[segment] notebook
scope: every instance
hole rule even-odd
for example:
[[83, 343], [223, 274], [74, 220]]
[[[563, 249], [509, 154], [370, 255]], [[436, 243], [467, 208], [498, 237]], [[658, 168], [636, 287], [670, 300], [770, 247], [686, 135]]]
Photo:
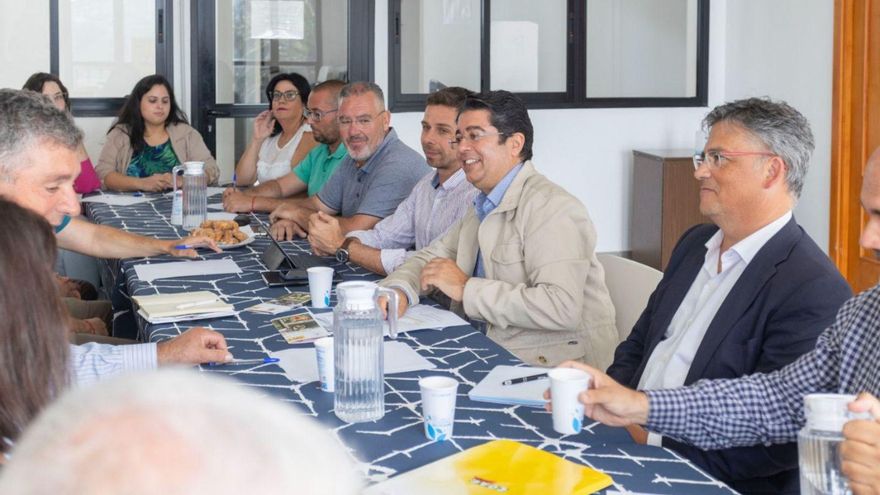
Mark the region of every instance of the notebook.
[[138, 304], [138, 314], [150, 323], [156, 324], [230, 316], [235, 314], [234, 306], [223, 301], [214, 293], [207, 291], [190, 292], [144, 296], [133, 296], [132, 299]]
[[363, 495], [456, 495], [495, 495], [502, 493], [509, 495], [539, 494], [544, 495], [583, 495], [593, 493], [611, 485], [613, 481], [607, 474], [575, 463], [548, 452], [511, 440], [493, 440], [418, 468], [367, 488]]
[[475, 401], [536, 407], [543, 407], [547, 402], [543, 397], [544, 392], [549, 388], [549, 378], [544, 378], [524, 383], [509, 385], [501, 385], [504, 380], [523, 377], [548, 372], [547, 368], [533, 367], [520, 367], [500, 365], [492, 369], [486, 377], [470, 390], [468, 395], [471, 400]]

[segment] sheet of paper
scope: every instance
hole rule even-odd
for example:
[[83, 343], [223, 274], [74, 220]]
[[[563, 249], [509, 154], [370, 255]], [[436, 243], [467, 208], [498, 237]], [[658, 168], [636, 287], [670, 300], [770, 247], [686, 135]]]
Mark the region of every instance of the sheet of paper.
[[81, 200], [83, 202], [90, 202], [107, 204], [113, 206], [129, 206], [152, 201], [156, 197], [137, 196], [130, 194], [110, 194], [102, 193], [102, 194], [86, 197]]
[[468, 393], [469, 398], [474, 401], [542, 407], [547, 402], [543, 397], [543, 393], [549, 386], [549, 378], [544, 378], [524, 383], [508, 385], [501, 385], [504, 380], [546, 373], [549, 369], [537, 367], [519, 367], [504, 365], [499, 365], [492, 369], [489, 374]]
[[221, 201], [220, 203], [208, 203], [207, 205], [207, 209], [210, 210], [217, 210], [221, 211], [225, 209]]
[[[281, 359], [279, 364], [289, 379], [296, 382], [311, 382], [319, 380], [314, 347], [288, 349], [270, 354], [270, 356]], [[396, 341], [385, 341], [384, 346], [384, 374], [392, 374], [423, 370], [434, 369], [436, 365], [427, 360], [405, 343]]]
[[135, 265], [135, 271], [139, 279], [148, 282], [159, 279], [204, 275], [214, 275], [234, 273], [241, 273], [241, 268], [231, 259], [221, 259], [219, 260], [187, 261], [179, 262], [145, 264]]
[[227, 188], [225, 187], [214, 187], [212, 186], [207, 188], [207, 197], [210, 197], [218, 194], [222, 194]]
[[224, 221], [229, 220], [233, 220], [239, 214], [221, 211], [219, 212], [208, 212], [206, 216], [206, 220], [213, 220], [211, 221], [222, 220]]
[[[433, 307], [428, 305], [419, 304], [414, 306], [409, 307], [403, 318], [398, 320], [398, 333], [402, 333], [419, 330], [432, 329], [440, 329], [451, 326], [468, 325], [468, 323], [453, 312]], [[315, 314], [315, 319], [323, 326], [328, 329], [332, 330], [333, 324], [333, 312]], [[386, 321], [384, 325], [385, 336], [389, 336], [389, 327]]]

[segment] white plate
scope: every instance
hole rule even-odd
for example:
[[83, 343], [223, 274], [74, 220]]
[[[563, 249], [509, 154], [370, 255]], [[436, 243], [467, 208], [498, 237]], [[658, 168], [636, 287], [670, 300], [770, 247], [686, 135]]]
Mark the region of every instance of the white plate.
[[255, 240], [255, 235], [253, 231], [250, 226], [245, 226], [238, 229], [249, 237], [241, 242], [230, 244], [217, 244], [223, 250], [232, 249], [242, 247], [251, 243]]

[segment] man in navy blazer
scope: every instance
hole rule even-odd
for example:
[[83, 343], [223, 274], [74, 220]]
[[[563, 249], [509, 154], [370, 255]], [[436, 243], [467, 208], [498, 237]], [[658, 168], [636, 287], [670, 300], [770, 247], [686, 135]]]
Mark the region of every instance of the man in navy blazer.
[[[731, 378], [779, 369], [813, 348], [817, 336], [832, 322], [838, 309], [851, 295], [849, 287], [829, 259], [795, 221], [791, 211], [801, 191], [814, 141], [806, 119], [786, 103], [754, 98], [718, 106], [703, 120], [710, 133], [704, 152], [694, 157], [695, 176], [700, 182], [700, 210], [716, 225], [699, 225], [686, 231], [675, 248], [663, 277], [628, 338], [619, 345], [607, 374], [622, 384], [643, 390], [685, 386], [703, 378]], [[798, 493], [797, 448], [795, 443], [706, 451], [654, 435], [636, 427], [628, 427], [635, 440], [672, 448], [718, 478], [744, 493]]]

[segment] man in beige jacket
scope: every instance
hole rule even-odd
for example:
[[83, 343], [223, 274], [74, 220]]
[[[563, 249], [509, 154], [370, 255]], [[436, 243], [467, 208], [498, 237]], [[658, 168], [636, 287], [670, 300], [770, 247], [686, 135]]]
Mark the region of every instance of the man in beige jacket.
[[555, 365], [568, 358], [602, 366], [610, 365], [617, 342], [614, 311], [604, 280], [604, 272], [595, 255], [596, 233], [585, 207], [564, 189], [537, 173], [531, 162], [533, 131], [527, 110], [521, 100], [507, 91], [491, 91], [467, 98], [458, 116], [456, 140], [458, 156], [468, 180], [481, 192], [463, 219], [444, 236], [416, 254], [384, 280], [380, 285], [395, 288], [401, 296], [400, 313], [419, 301], [419, 296], [432, 289], [439, 290], [452, 300], [452, 309], [465, 314], [477, 328], [485, 328], [488, 336], [526, 362], [541, 366]]

